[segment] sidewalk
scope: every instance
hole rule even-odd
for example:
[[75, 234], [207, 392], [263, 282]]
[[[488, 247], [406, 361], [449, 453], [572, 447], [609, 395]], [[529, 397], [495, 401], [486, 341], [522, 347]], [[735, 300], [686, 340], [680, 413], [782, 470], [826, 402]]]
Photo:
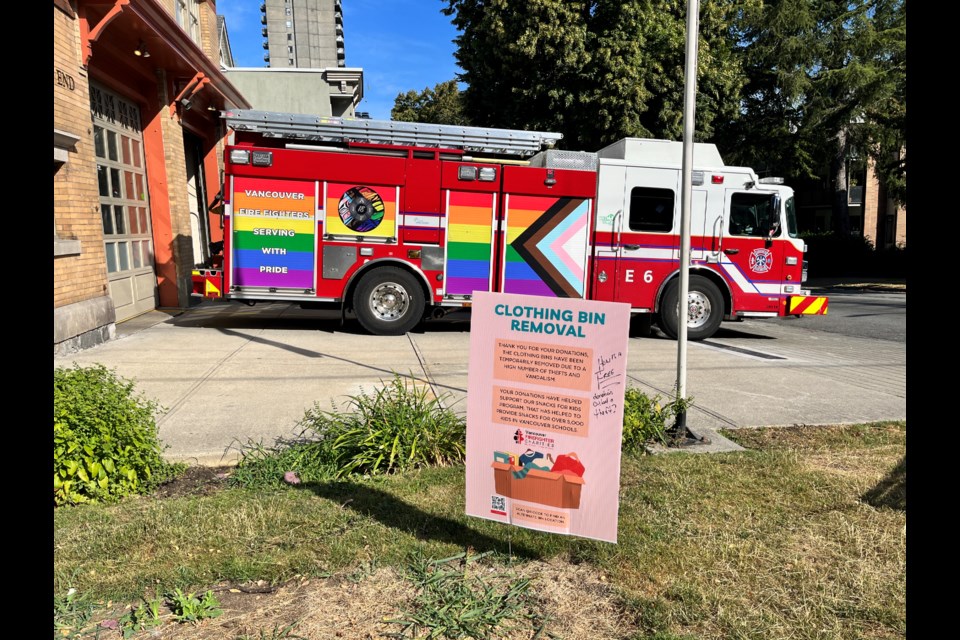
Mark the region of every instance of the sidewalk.
[[[137, 383], [137, 389], [167, 409], [157, 422], [169, 459], [213, 466], [235, 462], [242, 446], [254, 441], [267, 445], [296, 434], [296, 424], [315, 403], [322, 409], [342, 408], [350, 396], [373, 391], [396, 374], [429, 383], [451, 409], [465, 416], [470, 346], [469, 314], [457, 313], [404, 336], [369, 336], [352, 321], [342, 325], [337, 312], [304, 310], [290, 303], [259, 304], [253, 307], [233, 302], [207, 301], [185, 310], [156, 310], [118, 324], [115, 340], [80, 352], [55, 357], [55, 366], [100, 364]], [[906, 419], [906, 370], [905, 343], [884, 344], [826, 333], [818, 334], [815, 351], [791, 328], [762, 320], [732, 325], [727, 333], [705, 343], [690, 343], [687, 356], [687, 388], [694, 401], [686, 422], [691, 430], [723, 447], [719, 429], [802, 424], [837, 424]], [[669, 397], [677, 378], [677, 342], [657, 335], [630, 339], [627, 368], [630, 383], [650, 396]], [[816, 286], [840, 287], [850, 283], [824, 281]]]
[[803, 286], [813, 291], [830, 290], [857, 290], [887, 292], [906, 292], [907, 288], [906, 278], [851, 277], [816, 278], [807, 280]]

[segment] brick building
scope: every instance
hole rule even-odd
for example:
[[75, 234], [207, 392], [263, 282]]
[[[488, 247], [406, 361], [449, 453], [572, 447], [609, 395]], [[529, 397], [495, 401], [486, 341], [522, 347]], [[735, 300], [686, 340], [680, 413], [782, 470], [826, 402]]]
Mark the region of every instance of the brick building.
[[874, 163], [870, 161], [866, 165], [865, 187], [862, 194], [863, 206], [863, 235], [872, 242], [875, 248], [884, 249], [897, 247], [902, 248], [906, 247], [907, 241], [906, 218], [906, 208], [898, 204], [888, 196], [883, 186], [878, 180], [874, 170]]
[[226, 30], [216, 14], [216, 0], [54, 0], [54, 350], [59, 353], [97, 344], [114, 336], [115, 323], [156, 308], [181, 308], [189, 305], [191, 269], [209, 257], [208, 240], [222, 240], [221, 219], [207, 210], [219, 188], [224, 130], [218, 112], [223, 109], [252, 107], [221, 71], [221, 35]]

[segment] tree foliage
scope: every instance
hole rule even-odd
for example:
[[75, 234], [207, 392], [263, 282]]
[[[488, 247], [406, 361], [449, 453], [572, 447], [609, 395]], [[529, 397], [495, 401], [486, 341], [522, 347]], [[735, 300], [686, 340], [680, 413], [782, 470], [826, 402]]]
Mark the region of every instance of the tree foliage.
[[391, 119], [398, 121], [459, 125], [470, 125], [469, 120], [464, 113], [462, 97], [456, 80], [451, 80], [434, 85], [432, 89], [428, 87], [420, 92], [411, 90], [404, 94], [398, 94], [391, 112]]
[[582, 101], [578, 89], [581, 75], [587, 64], [585, 15], [590, 4], [580, 0], [451, 0], [444, 13], [454, 16], [452, 23], [462, 32], [455, 40], [458, 50], [455, 56], [464, 72], [459, 79], [467, 84], [464, 94], [465, 111], [472, 122], [479, 126], [556, 131], [571, 130], [574, 106]]
[[[905, 203], [905, 136], [906, 102], [905, 0], [700, 0], [695, 139], [717, 143], [728, 163], [754, 167], [762, 174], [822, 181], [835, 192], [840, 221], [846, 220], [846, 159], [855, 151], [872, 158], [890, 196]], [[595, 150], [626, 136], [680, 140], [683, 130], [687, 2], [679, 0], [442, 0], [443, 10], [458, 30], [456, 58], [463, 73], [456, 78], [467, 86], [460, 96], [463, 113], [475, 125], [561, 132], [563, 148]]]
[[[563, 147], [593, 150], [626, 136], [680, 139], [683, 130], [686, 3], [666, 0], [448, 0], [445, 12], [459, 30], [457, 60], [464, 72], [459, 78], [467, 84], [463, 107], [477, 125], [557, 131], [564, 134]], [[728, 33], [734, 4], [733, 0], [704, 0], [701, 20], [697, 138], [708, 139], [717, 123], [735, 118], [742, 76]]]
[[795, 179], [810, 178], [826, 180], [836, 195], [834, 218], [844, 224], [847, 187], [846, 160], [855, 151], [875, 159], [882, 179], [901, 202], [905, 201], [905, 163], [899, 159], [905, 140], [905, 4], [904, 0], [761, 0], [744, 4], [737, 25], [737, 49], [746, 77], [740, 118], [721, 130], [717, 144], [731, 151], [731, 161]]

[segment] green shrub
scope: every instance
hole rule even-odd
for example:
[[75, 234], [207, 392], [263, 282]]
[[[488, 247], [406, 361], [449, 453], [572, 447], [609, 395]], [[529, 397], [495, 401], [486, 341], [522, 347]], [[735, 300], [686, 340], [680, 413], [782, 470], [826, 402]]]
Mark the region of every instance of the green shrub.
[[653, 443], [667, 444], [666, 430], [673, 426], [672, 420], [682, 411], [686, 411], [692, 400], [679, 398], [665, 403], [661, 401], [661, 395], [648, 396], [637, 388], [629, 388], [625, 391], [622, 435], [623, 451], [645, 452], [644, 444]]
[[396, 374], [391, 381], [371, 394], [364, 392], [351, 397], [343, 410], [321, 410], [317, 403], [307, 410], [298, 425], [301, 429], [299, 438], [271, 448], [255, 445], [247, 447], [232, 478], [234, 484], [245, 486], [292, 484], [358, 475], [388, 474], [425, 466], [439, 466], [463, 462], [465, 455], [466, 422], [443, 405], [444, 397], [435, 397], [429, 387], [417, 384]]
[[182, 467], [166, 462], [161, 455], [164, 448], [159, 440], [155, 417], [161, 409], [157, 403], [135, 393], [133, 382], [123, 379], [101, 365], [82, 367], [76, 365], [72, 368], [57, 367], [54, 372], [54, 505], [111, 501], [127, 495], [145, 493], [176, 474]]

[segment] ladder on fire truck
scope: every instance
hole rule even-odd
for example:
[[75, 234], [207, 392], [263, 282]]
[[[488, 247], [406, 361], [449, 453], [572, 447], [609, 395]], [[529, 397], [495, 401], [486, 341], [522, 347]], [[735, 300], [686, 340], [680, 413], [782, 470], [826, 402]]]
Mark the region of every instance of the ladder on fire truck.
[[472, 152], [525, 157], [553, 147], [563, 134], [518, 130], [419, 123], [325, 116], [315, 116], [254, 110], [230, 110], [221, 113], [226, 125], [235, 131], [252, 132], [266, 137], [305, 142], [347, 143], [352, 142], [457, 149]]

